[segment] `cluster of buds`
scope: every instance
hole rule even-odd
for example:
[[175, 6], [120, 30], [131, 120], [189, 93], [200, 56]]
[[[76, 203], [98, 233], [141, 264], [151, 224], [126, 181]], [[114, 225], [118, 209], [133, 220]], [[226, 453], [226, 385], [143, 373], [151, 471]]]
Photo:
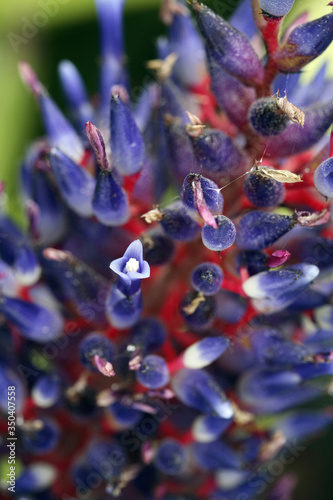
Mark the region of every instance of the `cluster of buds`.
[[[95, 0], [101, 32], [100, 96], [91, 104], [77, 68], [69, 61], [60, 62], [59, 75], [73, 120], [70, 124], [26, 61], [20, 64], [20, 75], [39, 105], [46, 135], [29, 146], [21, 167], [22, 194], [28, 222], [25, 232], [5, 213], [0, 214], [0, 330], [1, 430], [7, 429], [7, 387], [14, 388], [17, 419], [16, 495], [18, 499], [59, 500], [98, 500], [108, 498], [166, 500], [252, 500], [266, 490], [266, 500], [289, 500], [296, 483], [293, 477], [284, 473], [285, 455], [303, 449], [302, 443], [331, 424], [333, 413], [329, 406], [318, 410], [297, 408], [332, 392], [333, 358], [333, 240], [329, 198], [333, 198], [333, 140], [325, 135], [333, 120], [332, 83], [321, 69], [311, 85], [299, 85], [300, 71], [327, 48], [333, 39], [333, 12], [311, 22], [304, 13], [281, 33], [282, 22], [294, 3], [288, 0], [244, 0], [228, 22], [198, 1], [164, 0], [160, 16], [168, 27], [168, 37], [157, 40], [158, 59], [146, 63], [153, 76], [137, 102], [132, 102], [124, 49], [122, 21], [124, 0]], [[6, 441], [1, 441], [1, 467], [6, 459]], [[267, 487], [281, 474], [271, 492]]]

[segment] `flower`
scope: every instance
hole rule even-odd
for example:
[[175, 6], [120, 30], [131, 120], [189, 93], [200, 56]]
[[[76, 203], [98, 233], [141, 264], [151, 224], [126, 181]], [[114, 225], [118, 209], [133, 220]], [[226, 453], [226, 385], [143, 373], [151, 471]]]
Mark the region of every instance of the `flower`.
[[[122, 23], [124, 0], [96, 0], [101, 36], [100, 96], [91, 103], [79, 72], [70, 61], [61, 61], [58, 74], [74, 121], [71, 125], [27, 63], [20, 64], [20, 73], [40, 107], [46, 135], [29, 146], [21, 167], [22, 195], [27, 214], [28, 230], [20, 230], [4, 212], [0, 216], [0, 367], [1, 411], [8, 412], [8, 386], [15, 394], [18, 469], [15, 494], [21, 498], [99, 500], [102, 496], [139, 499], [256, 499], [274, 479], [269, 473], [272, 460], [297, 438], [297, 445], [332, 424], [331, 408], [318, 411], [296, 408], [333, 392], [331, 380], [312, 383], [315, 378], [333, 376], [332, 292], [333, 244], [329, 198], [332, 193], [333, 141], [324, 134], [333, 122], [332, 85], [323, 67], [312, 84], [300, 86], [297, 72], [332, 43], [332, 13], [310, 22], [301, 17], [280, 36], [282, 21], [293, 5], [293, 0], [245, 0], [228, 21], [198, 1], [167, 0], [162, 3], [161, 19], [169, 26], [169, 36], [158, 41], [158, 57], [147, 65], [155, 77], [144, 87], [138, 102], [132, 102], [124, 48]], [[285, 474], [265, 498], [291, 497], [295, 481]]]
[[110, 267], [121, 279], [125, 284], [129, 287], [141, 279], [149, 278], [150, 274], [150, 268], [148, 263], [143, 260], [143, 248], [140, 240], [134, 240], [128, 247], [122, 257], [111, 262]]

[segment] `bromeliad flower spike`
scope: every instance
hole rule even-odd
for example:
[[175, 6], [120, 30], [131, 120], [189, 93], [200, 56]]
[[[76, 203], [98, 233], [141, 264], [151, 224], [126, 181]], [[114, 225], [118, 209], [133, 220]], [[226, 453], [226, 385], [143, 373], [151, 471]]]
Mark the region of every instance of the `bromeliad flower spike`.
[[[333, 232], [330, 222], [330, 199], [333, 195], [333, 142], [325, 134], [333, 121], [333, 85], [322, 68], [309, 86], [299, 85], [299, 71], [323, 52], [333, 39], [332, 13], [309, 22], [304, 14], [281, 33], [282, 21], [293, 5], [293, 0], [244, 0], [229, 21], [196, 0], [164, 0], [160, 16], [168, 26], [168, 38], [159, 39], [156, 59], [147, 65], [157, 76], [143, 90], [138, 102], [132, 102], [123, 39], [123, 0], [96, 0], [101, 37], [100, 97], [91, 104], [79, 71], [69, 60], [59, 63], [60, 81], [75, 122], [71, 125], [27, 63], [20, 64], [20, 74], [38, 103], [46, 135], [30, 145], [22, 164], [22, 197], [27, 211], [28, 231], [22, 231], [4, 212], [0, 216], [1, 339], [0, 346], [1, 427], [7, 430], [7, 387], [15, 387], [16, 421], [16, 480], [14, 490], [1, 483], [3, 496], [44, 500], [118, 498], [137, 500], [243, 500], [292, 498], [295, 482], [286, 470], [269, 492], [277, 470], [270, 467], [290, 441], [299, 446], [332, 424], [332, 408], [310, 409], [313, 400], [332, 394], [333, 356], [333, 310], [332, 306]], [[3, 445], [0, 458], [3, 471], [8, 457]]]

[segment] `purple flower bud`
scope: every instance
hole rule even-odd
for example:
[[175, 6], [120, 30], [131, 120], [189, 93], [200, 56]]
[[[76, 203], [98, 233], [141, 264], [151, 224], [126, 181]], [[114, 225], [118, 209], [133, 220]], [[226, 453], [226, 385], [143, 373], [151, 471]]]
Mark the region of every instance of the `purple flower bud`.
[[89, 172], [75, 163], [72, 159], [67, 156], [61, 151], [57, 149], [52, 149], [50, 153], [50, 162], [59, 189], [61, 194], [71, 209], [78, 214], [85, 217], [93, 215], [92, 200], [96, 182]]
[[208, 50], [208, 61], [209, 71], [211, 78], [211, 88], [221, 109], [224, 110], [230, 120], [239, 127], [244, 127], [247, 123], [247, 115], [250, 107], [256, 97], [255, 90], [242, 84], [240, 81], [226, 73], [210, 54]]
[[58, 299], [64, 301], [68, 301], [78, 314], [89, 321], [93, 321], [94, 324], [105, 325], [106, 321], [104, 310], [104, 306], [108, 285], [106, 280], [83, 262], [76, 258], [69, 252], [49, 248], [44, 250], [42, 260], [43, 273], [48, 282]]
[[[65, 207], [62, 201], [59, 197], [55, 186], [47, 173], [40, 171], [30, 171], [29, 175], [31, 179], [31, 200], [27, 202], [27, 208], [28, 214], [31, 218], [32, 226], [30, 224], [30, 231], [33, 236], [37, 236], [38, 243], [44, 245], [53, 245], [59, 242], [64, 235], [67, 228], [67, 224]], [[31, 202], [36, 204], [34, 205], [35, 211], [29, 212], [31, 208]]]
[[13, 265], [13, 269], [16, 277], [21, 284], [25, 286], [30, 286], [36, 283], [39, 279], [41, 275], [41, 269], [34, 252], [29, 246], [23, 244], [17, 248], [17, 251]]
[[295, 0], [259, 0], [259, 4], [264, 14], [268, 14], [270, 16], [278, 18], [285, 16], [291, 9]]
[[207, 337], [193, 344], [184, 351], [183, 356], [183, 363], [186, 368], [195, 369], [200, 369], [205, 367], [209, 365], [221, 356], [230, 345], [230, 341], [226, 337], [220, 336], [218, 337]]
[[143, 308], [142, 297], [140, 289], [130, 295], [126, 294], [115, 285], [111, 289], [111, 291], [106, 302], [106, 311], [109, 321], [115, 328], [122, 329], [131, 328], [138, 320], [141, 314]]
[[222, 215], [218, 215], [214, 217], [217, 223], [217, 228], [212, 227], [212, 226], [205, 223], [202, 229], [201, 236], [203, 244], [209, 249], [215, 251], [222, 251], [230, 247], [234, 243], [236, 236], [236, 229], [232, 221], [228, 218]]
[[262, 328], [251, 331], [250, 340], [251, 344], [258, 362], [262, 363], [278, 365], [290, 365], [307, 363], [311, 354], [309, 349], [303, 345], [295, 343], [286, 339], [276, 330], [266, 328]]
[[57, 312], [48, 310], [36, 304], [18, 299], [2, 296], [0, 304], [0, 311], [7, 319], [9, 321], [18, 327], [20, 334], [24, 337], [39, 343], [46, 343], [58, 338], [62, 333], [63, 323], [63, 319]]
[[47, 418], [38, 419], [38, 425], [36, 429], [25, 429], [23, 424], [21, 431], [21, 436], [23, 449], [27, 452], [37, 455], [48, 453], [55, 449], [59, 442], [60, 436], [60, 430], [57, 424], [53, 419]]
[[231, 291], [222, 289], [215, 295], [215, 299], [217, 303], [216, 317], [219, 318], [228, 323], [233, 324], [237, 323], [241, 319], [245, 312], [247, 308], [247, 302], [245, 298]]
[[99, 221], [103, 224], [109, 226], [120, 226], [126, 223], [130, 216], [129, 204], [126, 193], [119, 184], [112, 172], [106, 172], [100, 172], [97, 179], [94, 195], [92, 203], [94, 213]]
[[184, 14], [178, 13], [173, 16], [169, 31], [169, 48], [171, 53], [174, 52], [179, 56], [173, 69], [173, 73], [177, 81], [186, 86], [192, 86], [200, 83], [205, 75], [205, 51], [203, 43], [197, 31], [189, 14]]
[[166, 338], [167, 334], [166, 330], [162, 322], [152, 317], [145, 317], [138, 321], [132, 330], [132, 336], [130, 342], [141, 351], [146, 352], [150, 352], [158, 350], [163, 344]]
[[333, 39], [333, 12], [313, 21], [297, 26], [289, 35], [287, 39], [280, 48], [274, 55], [274, 59], [280, 71], [285, 72], [296, 72], [302, 69], [304, 66], [317, 57], [329, 46]]
[[322, 412], [308, 410], [302, 411], [292, 412], [278, 421], [276, 425], [276, 429], [283, 432], [287, 440], [293, 439], [297, 441], [305, 439], [308, 439], [314, 435], [322, 432], [332, 421], [332, 416]]
[[194, 11], [198, 22], [199, 28], [206, 42], [207, 49], [226, 72], [248, 85], [256, 86], [262, 82], [264, 75], [264, 68], [247, 37], [210, 9], [196, 1], [192, 0]]
[[201, 169], [193, 149], [190, 137], [186, 133], [184, 126], [179, 124], [176, 120], [166, 124], [166, 136], [168, 144], [168, 151], [169, 153], [171, 166], [179, 181], [181, 181], [191, 172], [200, 173]]
[[225, 444], [220, 441], [216, 441], [212, 443], [193, 443], [192, 448], [193, 458], [197, 465], [206, 470], [214, 471], [220, 469], [239, 469], [241, 466], [241, 459], [238, 454]]
[[117, 443], [107, 439], [103, 440], [105, 441], [95, 442], [89, 446], [87, 454], [87, 463], [93, 467], [101, 477], [107, 481], [109, 481], [116, 477], [118, 478], [122, 469], [126, 464], [127, 460], [125, 449]]
[[233, 411], [230, 403], [226, 397], [223, 391], [212, 377], [205, 370], [198, 370], [182, 369], [176, 373], [172, 380], [172, 387], [177, 397], [185, 404], [193, 408], [195, 408], [205, 413], [211, 414], [215, 413], [222, 418], [228, 419], [233, 416]]
[[39, 493], [49, 489], [55, 481], [57, 477], [57, 471], [54, 466], [44, 462], [40, 461], [27, 465], [16, 481], [16, 491], [19, 493]]
[[236, 147], [231, 139], [221, 131], [206, 128], [200, 136], [195, 138], [191, 138], [196, 157], [202, 168], [211, 174], [229, 173], [233, 175], [238, 174], [241, 169], [243, 174], [244, 161], [244, 157], [241, 151]]
[[181, 473], [184, 469], [186, 465], [186, 456], [185, 451], [182, 445], [177, 441], [173, 439], [165, 439], [159, 442], [156, 454], [154, 458], [154, 464], [159, 471], [167, 475], [175, 475]]
[[[182, 190], [182, 200], [185, 205], [192, 210], [198, 210], [198, 203], [197, 196], [194, 195], [197, 188], [195, 183], [199, 183], [206, 206], [212, 214], [221, 214], [223, 207], [223, 196], [216, 183], [211, 180], [200, 175], [188, 174], [184, 180]], [[209, 222], [202, 217], [208, 224]]]
[[283, 114], [273, 98], [269, 97], [265, 97], [257, 100], [252, 104], [248, 115], [249, 121], [253, 129], [261, 136], [273, 136], [279, 134], [285, 130], [289, 122], [287, 115]]
[[3, 413], [8, 412], [8, 387], [15, 387], [15, 407], [17, 414], [21, 413], [25, 404], [26, 398], [26, 393], [24, 385], [22, 381], [16, 373], [4, 363], [4, 364], [0, 363], [0, 407]]
[[188, 116], [185, 111], [188, 107], [185, 99], [183, 94], [180, 89], [173, 81], [169, 79], [161, 85], [161, 109], [163, 116], [168, 114], [175, 118], [179, 118], [183, 125], [190, 122]]
[[172, 239], [178, 241], [190, 241], [195, 239], [199, 236], [200, 230], [200, 226], [192, 218], [188, 209], [181, 202], [177, 202], [165, 209], [163, 218], [161, 224], [166, 234]]
[[107, 118], [110, 100], [110, 94], [112, 86], [118, 84], [127, 85], [128, 76], [124, 64], [124, 53], [123, 30], [122, 20], [123, 16], [123, 11], [125, 0], [116, 0], [112, 1], [106, 0], [95, 0], [100, 28], [100, 49], [102, 61], [100, 77], [100, 110], [103, 117]]
[[244, 282], [243, 287], [246, 294], [250, 297], [256, 299], [255, 304], [256, 308], [261, 311], [267, 313], [284, 309], [287, 305], [291, 304], [298, 294], [304, 291], [319, 274], [319, 269], [313, 265], [300, 263], [280, 270], [263, 272], [253, 276]]
[[197, 418], [194, 422], [192, 427], [192, 431], [195, 441], [203, 443], [212, 442], [218, 439], [221, 435], [232, 423], [232, 419], [226, 419], [214, 416], [206, 415], [202, 415]]
[[258, 211], [252, 211], [245, 214], [240, 220], [237, 227], [236, 245], [240, 248], [248, 250], [260, 250], [269, 246], [294, 227], [296, 223], [295, 217], [289, 216], [285, 216], [277, 214]]
[[275, 158], [285, 157], [303, 152], [316, 144], [322, 137], [333, 121], [333, 103], [330, 101], [323, 103], [314, 105], [303, 109], [305, 116], [305, 123], [303, 127], [295, 123], [290, 123], [283, 132], [271, 140], [267, 146], [266, 155]]
[[60, 380], [58, 376], [50, 374], [45, 374], [38, 377], [32, 388], [31, 395], [34, 402], [38, 407], [43, 408], [49, 408], [55, 405], [59, 399], [61, 395], [61, 391]]
[[115, 348], [112, 342], [107, 338], [100, 334], [96, 333], [92, 333], [85, 337], [81, 342], [79, 346], [79, 356], [80, 360], [84, 367], [92, 371], [99, 371], [103, 373], [99, 360], [103, 360], [110, 363], [110, 365], [113, 360], [115, 355]]
[[333, 197], [333, 157], [326, 159], [323, 163], [322, 162], [316, 170], [314, 176], [314, 183], [318, 191], [322, 194], [327, 197]]
[[135, 122], [128, 105], [122, 101], [119, 95], [113, 95], [111, 101], [111, 147], [113, 163], [116, 169], [123, 175], [131, 175], [136, 173], [142, 168], [145, 156], [145, 150], [143, 140], [140, 132]]
[[94, 121], [94, 112], [89, 100], [85, 86], [81, 76], [75, 65], [71, 61], [65, 60], [60, 62], [58, 69], [61, 85], [75, 122], [79, 130], [82, 132], [87, 121]]
[[152, 389], [158, 389], [164, 387], [168, 383], [170, 378], [169, 371], [167, 365], [165, 361], [162, 357], [157, 355], [151, 354], [152, 355], [145, 356], [142, 361], [138, 370], [135, 371], [136, 379], [140, 383], [145, 387]]
[[243, 374], [238, 384], [238, 393], [243, 402], [251, 408], [257, 413], [273, 413], [281, 411], [293, 406], [304, 403], [319, 396], [320, 392], [317, 388], [301, 385], [302, 379], [300, 375], [294, 371], [278, 371], [275, 369], [261, 369], [256, 368], [248, 371]]

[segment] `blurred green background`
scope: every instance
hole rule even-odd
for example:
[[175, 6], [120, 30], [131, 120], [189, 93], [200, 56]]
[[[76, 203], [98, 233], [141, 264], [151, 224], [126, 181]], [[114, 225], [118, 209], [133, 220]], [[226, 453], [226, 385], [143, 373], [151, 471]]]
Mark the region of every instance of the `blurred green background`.
[[[41, 79], [51, 94], [64, 110], [65, 104], [60, 89], [57, 76], [57, 64], [63, 59], [69, 59], [75, 63], [85, 79], [89, 93], [93, 96], [98, 86], [98, 33], [93, 0], [55, 0], [60, 8], [54, 17], [49, 16], [45, 26], [39, 27], [31, 38], [16, 46], [13, 42], [15, 36], [21, 36], [23, 27], [34, 20], [41, 9], [41, 0], [0, 0], [0, 147], [1, 153], [0, 180], [5, 180], [9, 211], [19, 219], [21, 209], [17, 196], [17, 174], [20, 161], [29, 142], [43, 132], [40, 121], [38, 110], [32, 97], [24, 87], [18, 77], [17, 64], [20, 60], [26, 60], [33, 65]], [[133, 87], [138, 87], [146, 74], [144, 62], [155, 57], [154, 42], [157, 36], [166, 30], [157, 17], [161, 0], [127, 0], [125, 22], [127, 53]], [[299, 473], [300, 479], [293, 500], [332, 500], [333, 496], [332, 450], [333, 446], [333, 430], [312, 444], [306, 444], [306, 449], [287, 470]], [[306, 8], [310, 9], [312, 18], [328, 13], [327, 0], [296, 0], [293, 12], [293, 17]], [[310, 79], [318, 64], [322, 64], [324, 58], [332, 60], [333, 50], [329, 50], [317, 63], [311, 65], [304, 75], [304, 79]], [[238, 4], [237, 0], [221, 0], [217, 3], [221, 8], [220, 12], [230, 12]], [[207, 5], [216, 5], [216, 0], [206, 0]], [[330, 72], [333, 77], [333, 63]], [[324, 403], [330, 405], [330, 399]]]

